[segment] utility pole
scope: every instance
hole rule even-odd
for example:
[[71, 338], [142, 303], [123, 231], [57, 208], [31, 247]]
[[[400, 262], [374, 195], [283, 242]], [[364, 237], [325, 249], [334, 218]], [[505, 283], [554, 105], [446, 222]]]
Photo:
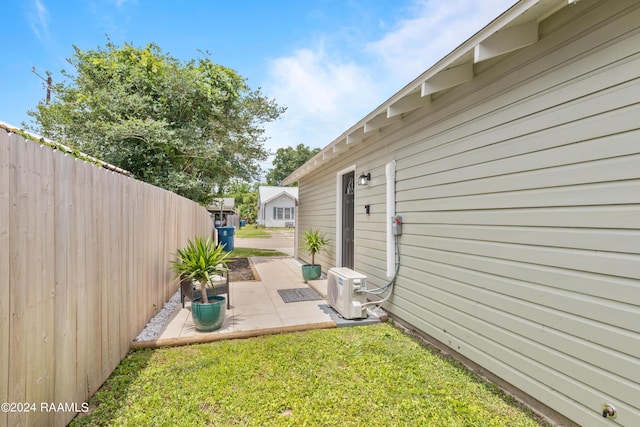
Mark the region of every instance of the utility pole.
[[46, 101], [47, 105], [50, 101], [50, 98], [52, 82], [52, 78], [49, 72], [45, 73], [47, 74], [47, 78], [46, 79], [36, 72], [36, 71], [35, 67], [32, 67], [32, 72], [41, 79], [46, 82]]

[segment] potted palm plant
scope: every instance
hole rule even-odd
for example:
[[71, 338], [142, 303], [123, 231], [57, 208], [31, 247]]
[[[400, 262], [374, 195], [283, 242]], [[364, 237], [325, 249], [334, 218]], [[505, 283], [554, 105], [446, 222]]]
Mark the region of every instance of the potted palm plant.
[[329, 242], [325, 235], [318, 230], [314, 230], [311, 228], [305, 232], [302, 244], [311, 256], [311, 264], [306, 264], [302, 265], [302, 273], [304, 281], [313, 280], [317, 280], [321, 275], [321, 267], [319, 264], [315, 265], [315, 254], [324, 248]]
[[201, 298], [193, 298], [191, 308], [193, 320], [197, 330], [204, 331], [212, 331], [218, 329], [223, 323], [226, 310], [225, 297], [216, 295], [214, 282], [216, 277], [228, 270], [226, 263], [230, 252], [223, 252], [224, 245], [216, 246], [211, 240], [200, 237], [196, 237], [193, 241], [189, 240], [186, 246], [177, 250], [176, 259], [170, 262], [179, 279], [185, 281], [198, 282], [201, 290]]

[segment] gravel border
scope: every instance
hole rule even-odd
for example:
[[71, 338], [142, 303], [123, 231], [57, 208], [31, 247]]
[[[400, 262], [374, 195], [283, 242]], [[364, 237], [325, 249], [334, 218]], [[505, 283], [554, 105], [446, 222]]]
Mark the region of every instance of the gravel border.
[[181, 306], [180, 293], [179, 289], [165, 304], [163, 308], [148, 322], [146, 326], [135, 339], [134, 341], [152, 341], [157, 339], [170, 319], [173, 313], [177, 307]]

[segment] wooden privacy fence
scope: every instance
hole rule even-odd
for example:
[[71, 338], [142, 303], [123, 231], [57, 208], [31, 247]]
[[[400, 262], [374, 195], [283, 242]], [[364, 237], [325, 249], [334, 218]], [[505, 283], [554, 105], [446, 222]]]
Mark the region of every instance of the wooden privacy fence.
[[23, 425], [66, 425], [76, 413], [42, 404], [67, 405], [66, 409], [79, 408], [95, 392], [127, 353], [131, 342], [154, 314], [178, 288], [169, 266], [171, 254], [195, 235], [212, 236], [212, 222], [205, 208], [180, 196], [73, 157], [0, 129], [0, 402], [13, 403], [15, 412], [0, 411], [0, 426]]

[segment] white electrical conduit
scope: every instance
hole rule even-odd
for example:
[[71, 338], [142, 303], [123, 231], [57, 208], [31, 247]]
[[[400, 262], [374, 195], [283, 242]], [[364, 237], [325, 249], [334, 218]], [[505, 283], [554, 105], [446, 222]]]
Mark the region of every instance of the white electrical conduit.
[[387, 245], [386, 249], [387, 257], [387, 265], [386, 274], [389, 279], [395, 276], [396, 267], [395, 264], [395, 237], [392, 231], [392, 220], [396, 213], [395, 210], [395, 185], [396, 163], [394, 160], [386, 164], [386, 225]]
[[395, 216], [395, 182], [396, 162], [392, 161], [386, 164], [386, 213], [387, 223], [386, 227], [387, 239], [387, 276], [390, 280], [388, 284], [383, 287], [373, 290], [364, 292], [371, 294], [379, 295], [385, 292], [389, 292], [387, 296], [381, 300], [373, 301], [362, 304], [362, 308], [372, 305], [378, 306], [387, 301], [391, 296], [393, 289], [393, 285], [397, 275], [400, 263], [399, 254], [398, 236], [394, 235], [392, 229], [392, 221]]

